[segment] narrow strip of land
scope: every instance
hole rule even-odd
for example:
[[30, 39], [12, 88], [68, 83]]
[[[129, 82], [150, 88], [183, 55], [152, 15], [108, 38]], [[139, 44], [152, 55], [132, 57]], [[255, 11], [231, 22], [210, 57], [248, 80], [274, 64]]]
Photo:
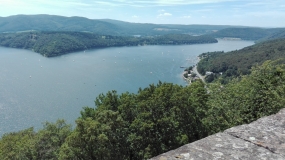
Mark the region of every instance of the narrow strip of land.
[[198, 77], [205, 83], [204, 75], [203, 77], [197, 70], [197, 66], [196, 64], [193, 68], [193, 72], [195, 72]]

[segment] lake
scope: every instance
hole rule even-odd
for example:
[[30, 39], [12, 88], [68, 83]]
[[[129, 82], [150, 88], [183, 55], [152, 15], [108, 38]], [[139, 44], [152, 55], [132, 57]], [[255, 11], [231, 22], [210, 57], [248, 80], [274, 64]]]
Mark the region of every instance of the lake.
[[47, 58], [28, 50], [15, 49], [0, 47], [0, 136], [7, 132], [16, 131], [30, 127], [41, 128], [44, 121], [54, 122], [58, 119], [65, 119], [68, 123], [75, 124], [75, 120], [80, 116], [80, 112], [83, 106], [95, 107], [94, 102], [95, 98], [101, 93], [105, 93], [110, 90], [116, 90], [120, 93], [128, 91], [128, 92], [137, 93], [139, 87], [143, 88], [153, 83], [156, 84], [160, 80], [163, 82], [169, 82], [181, 85], [187, 85], [182, 78], [183, 69], [179, 66], [190, 66], [196, 64], [198, 55], [205, 52], [218, 51], [229, 51], [238, 49], [255, 44], [251, 41], [233, 41], [219, 40], [219, 42], [214, 44], [181, 45], [173, 46], [151, 46], [129, 47], [116, 47], [83, 51], [52, 58]]

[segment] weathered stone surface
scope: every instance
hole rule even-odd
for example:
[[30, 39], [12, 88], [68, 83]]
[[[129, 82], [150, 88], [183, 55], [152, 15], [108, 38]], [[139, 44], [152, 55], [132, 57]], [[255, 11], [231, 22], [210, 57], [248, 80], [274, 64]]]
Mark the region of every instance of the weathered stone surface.
[[226, 130], [222, 133], [218, 133], [200, 140], [183, 146], [179, 148], [160, 155], [151, 159], [152, 160], [177, 160], [182, 159], [186, 160], [213, 159], [250, 159], [252, 160], [259, 159], [285, 160], [285, 108], [277, 114], [262, 118], [250, 124], [234, 127]]
[[262, 118], [252, 123], [247, 125], [243, 125], [231, 128], [224, 132], [228, 134], [252, 143], [258, 146], [263, 147], [271, 151], [271, 152], [279, 154], [285, 157], [285, 108], [278, 113], [278, 114]]

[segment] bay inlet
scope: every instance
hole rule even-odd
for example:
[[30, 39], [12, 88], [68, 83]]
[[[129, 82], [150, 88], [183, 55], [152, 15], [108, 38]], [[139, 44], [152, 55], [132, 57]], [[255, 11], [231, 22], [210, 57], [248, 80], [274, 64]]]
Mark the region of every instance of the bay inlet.
[[159, 81], [173, 83], [186, 86], [186, 82], [182, 79], [181, 75], [184, 69], [179, 66], [190, 66], [196, 64], [198, 55], [205, 52], [218, 51], [228, 51], [240, 49], [254, 44], [254, 41], [239, 41], [219, 40], [219, 43], [209, 44], [181, 45], [171, 46], [151, 46], [129, 47], [117, 47], [101, 49], [88, 50], [69, 54], [51, 58], [44, 57], [37, 53], [27, 50], [16, 49], [0, 47], [0, 135], [9, 132], [21, 130], [29, 127], [42, 128], [42, 122], [48, 121], [53, 122], [59, 119], [65, 119], [69, 123], [74, 124], [75, 119], [79, 118], [80, 112], [83, 106], [95, 107], [94, 102], [95, 98], [101, 93], [105, 93], [111, 90], [117, 90], [118, 93], [127, 92], [137, 93], [139, 87], [143, 88], [153, 83], [155, 84]]

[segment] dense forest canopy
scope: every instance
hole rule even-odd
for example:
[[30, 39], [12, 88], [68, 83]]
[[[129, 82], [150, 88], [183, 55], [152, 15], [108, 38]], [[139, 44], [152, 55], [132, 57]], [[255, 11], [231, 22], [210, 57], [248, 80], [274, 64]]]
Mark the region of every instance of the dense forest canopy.
[[[207, 70], [215, 73], [209, 76], [211, 82], [215, 78], [222, 77], [224, 82], [228, 81], [226, 79], [240, 76], [241, 75], [245, 75], [250, 73], [250, 69], [256, 64], [261, 64], [267, 60], [274, 60], [282, 58], [285, 58], [285, 39], [275, 39], [277, 40], [268, 41], [256, 44], [252, 46], [246, 47], [240, 50], [228, 52], [216, 52], [204, 53], [199, 56], [201, 60], [199, 61], [197, 69], [200, 73], [204, 75]], [[284, 59], [283, 61], [279, 61], [280, 63], [284, 63]]]
[[222, 29], [229, 27], [225, 25], [174, 25], [160, 24], [138, 23], [131, 23], [122, 21], [107, 19], [90, 19], [82, 17], [68, 17], [52, 15], [43, 15], [18, 15], [6, 17], [0, 17], [0, 32], [7, 32], [28, 31], [32, 30], [37, 31], [75, 31], [79, 32], [84, 31], [100, 34], [108, 35], [125, 36], [139, 35], [146, 36], [150, 36], [170, 34], [192, 34], [199, 35]]
[[240, 27], [238, 28], [230, 27], [218, 31], [214, 33], [208, 34], [216, 38], [239, 38], [243, 40], [258, 40], [275, 34], [285, 30], [284, 28], [269, 28], [271, 29], [259, 28]]
[[275, 32], [265, 37], [260, 39], [257, 41], [258, 43], [262, 42], [267, 41], [278, 39], [285, 38], [285, 29], [281, 29], [281, 31]]
[[59, 120], [55, 123], [45, 122], [43, 129], [36, 131], [31, 128], [17, 132], [9, 133], [4, 134], [0, 140], [0, 159], [13, 159], [17, 160], [30, 159], [54, 159], [67, 160], [71, 159], [78, 160], [138, 160], [150, 158], [162, 153], [176, 148], [184, 144], [192, 142], [214, 133], [222, 131], [230, 127], [251, 122], [261, 117], [269, 115], [278, 112], [285, 104], [285, 100], [283, 96], [285, 93], [285, 66], [274, 61], [266, 61], [260, 66], [253, 67], [250, 75], [244, 76], [239, 80], [236, 79], [231, 81], [226, 85], [222, 85], [218, 83], [211, 83], [206, 86], [202, 81], [197, 81], [185, 87], [169, 83], [164, 83], [160, 82], [156, 85], [152, 84], [143, 89], [140, 88], [136, 94], [126, 92], [118, 95], [116, 91], [110, 91], [105, 94], [100, 94], [95, 101], [96, 107], [84, 107], [81, 112], [81, 116], [77, 119], [75, 128], [73, 129], [67, 124], [63, 120]]
[[150, 45], [166, 45], [189, 44], [212, 43], [217, 43], [218, 41], [212, 37], [206, 36], [192, 36], [184, 34], [173, 34], [157, 36], [149, 37], [139, 37], [129, 36], [131, 37], [121, 36], [102, 35], [86, 32], [24, 32], [22, 33], [4, 33], [0, 34], [0, 44], [1, 46], [17, 48], [25, 49], [29, 49], [41, 54], [46, 57], [56, 56], [72, 52], [104, 47], [125, 46]]

